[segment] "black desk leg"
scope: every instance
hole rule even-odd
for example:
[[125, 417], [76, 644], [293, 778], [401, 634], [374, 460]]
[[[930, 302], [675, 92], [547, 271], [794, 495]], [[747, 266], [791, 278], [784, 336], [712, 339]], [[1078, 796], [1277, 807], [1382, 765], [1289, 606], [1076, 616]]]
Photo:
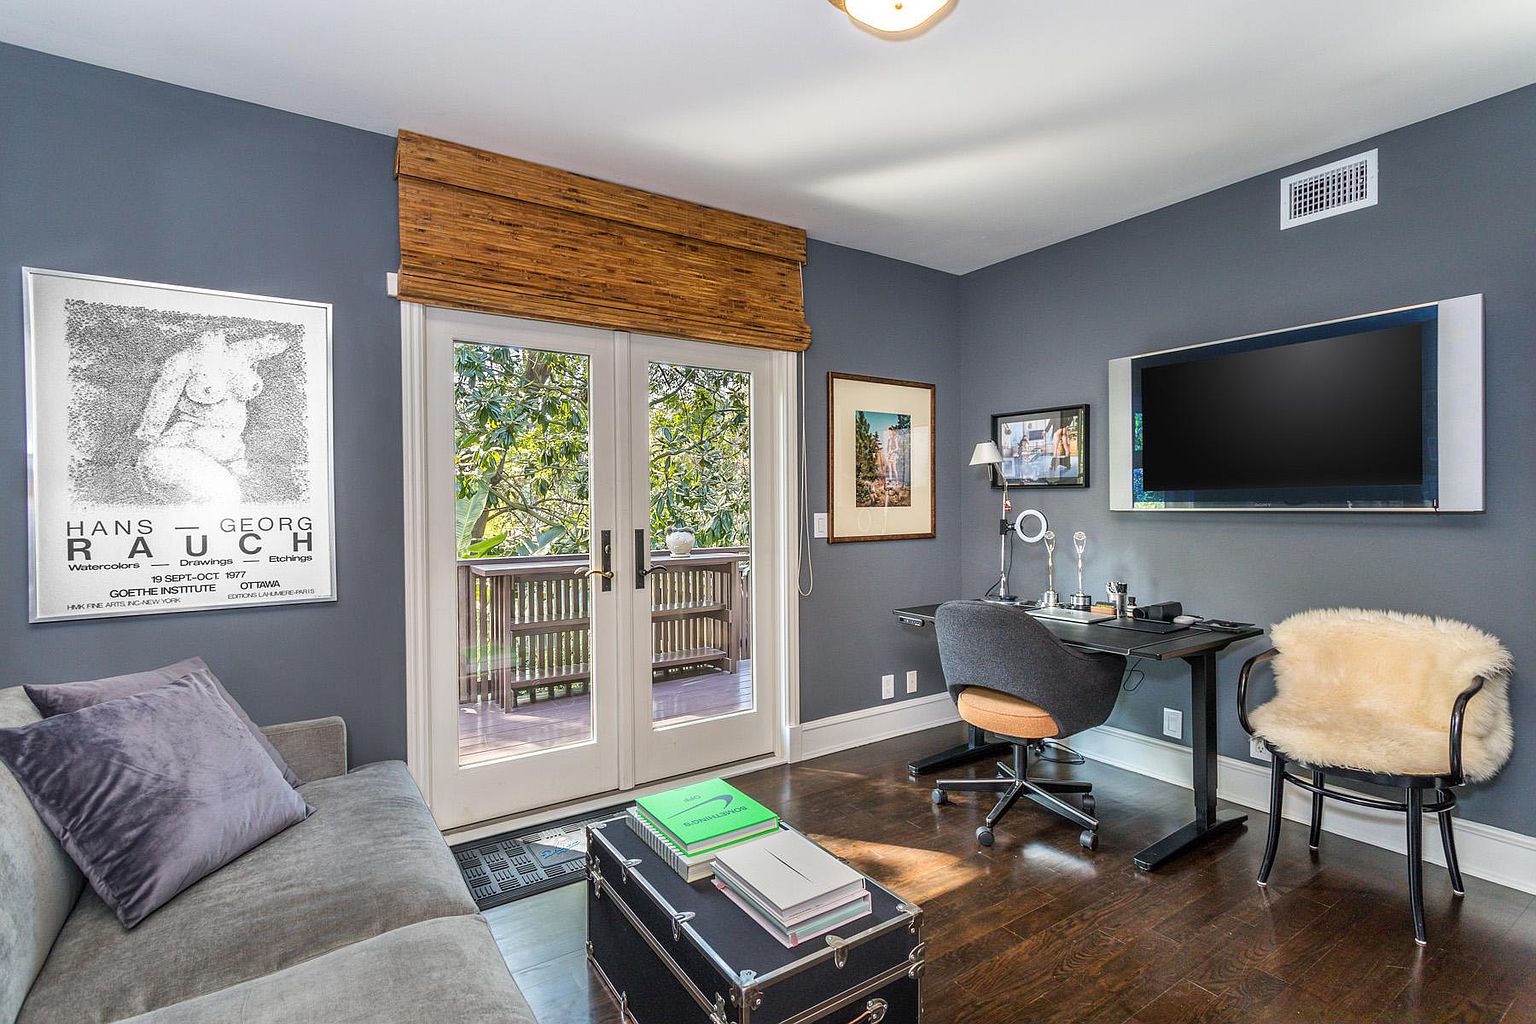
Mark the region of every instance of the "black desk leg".
[[983, 759], [1001, 757], [1009, 754], [1011, 747], [1006, 743], [987, 741], [983, 730], [967, 724], [967, 743], [916, 760], [908, 764], [908, 771], [912, 776], [930, 774]]
[[1193, 768], [1195, 820], [1137, 854], [1133, 862], [1142, 870], [1152, 870], [1245, 822], [1247, 814], [1217, 810], [1217, 680], [1215, 651], [1185, 658], [1191, 668]]

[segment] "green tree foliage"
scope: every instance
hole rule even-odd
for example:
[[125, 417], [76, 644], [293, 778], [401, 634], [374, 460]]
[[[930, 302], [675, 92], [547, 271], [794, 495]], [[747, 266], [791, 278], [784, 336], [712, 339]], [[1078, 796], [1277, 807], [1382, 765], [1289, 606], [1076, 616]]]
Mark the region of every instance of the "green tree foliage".
[[750, 375], [741, 372], [652, 362], [649, 377], [651, 532], [658, 545], [669, 528], [691, 528], [699, 547], [745, 546], [750, 541]]
[[457, 512], [459, 557], [476, 557], [579, 553], [586, 550], [589, 533], [588, 463], [589, 407], [589, 361], [583, 356], [486, 345], [455, 345]]
[[874, 484], [879, 476], [879, 443], [871, 424], [863, 410], [856, 413], [854, 444], [855, 448], [855, 504], [860, 507], [866, 507], [875, 503]]
[[[456, 391], [456, 512], [459, 558], [585, 553], [589, 540], [589, 368], [586, 356], [461, 343], [455, 347]], [[701, 547], [746, 545], [750, 536], [750, 379], [747, 373], [652, 363], [650, 375], [650, 462], [652, 535], [658, 546], [669, 527], [692, 528]]]

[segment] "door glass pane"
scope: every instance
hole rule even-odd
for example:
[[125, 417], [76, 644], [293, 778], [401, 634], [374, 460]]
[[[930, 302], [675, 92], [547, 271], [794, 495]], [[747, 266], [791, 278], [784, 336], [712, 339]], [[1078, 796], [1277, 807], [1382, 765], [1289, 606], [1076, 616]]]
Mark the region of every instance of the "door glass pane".
[[[649, 365], [649, 463], [652, 566], [665, 569], [651, 574], [651, 702], [653, 723], [679, 724], [753, 709], [751, 566], [751, 374], [744, 372], [652, 361]], [[693, 550], [684, 556], [661, 549], [680, 529], [693, 533]]]
[[590, 583], [574, 573], [590, 563], [590, 368], [587, 356], [504, 346], [460, 343], [455, 345], [457, 595], [459, 652], [459, 764], [463, 766], [592, 740]]

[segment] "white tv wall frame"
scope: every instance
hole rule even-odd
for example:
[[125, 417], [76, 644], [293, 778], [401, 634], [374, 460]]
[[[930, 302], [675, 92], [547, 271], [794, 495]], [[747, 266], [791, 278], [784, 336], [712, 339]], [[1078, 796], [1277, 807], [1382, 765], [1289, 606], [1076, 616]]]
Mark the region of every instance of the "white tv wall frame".
[[[1196, 512], [1229, 511], [1266, 512], [1349, 512], [1432, 513], [1484, 511], [1484, 382], [1483, 297], [1481, 293], [1329, 320], [1119, 358], [1108, 362], [1108, 431], [1111, 511], [1145, 512]], [[1132, 362], [1138, 358], [1223, 344], [1287, 331], [1346, 322], [1365, 317], [1431, 307], [1437, 307], [1437, 447], [1440, 454], [1438, 508], [1370, 508], [1261, 506], [1134, 508], [1132, 480]]]

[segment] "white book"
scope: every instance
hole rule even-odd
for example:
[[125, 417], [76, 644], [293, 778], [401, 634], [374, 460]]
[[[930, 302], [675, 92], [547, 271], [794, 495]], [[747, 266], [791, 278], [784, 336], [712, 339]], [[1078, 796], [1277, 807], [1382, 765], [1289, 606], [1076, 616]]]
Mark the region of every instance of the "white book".
[[716, 858], [717, 872], [722, 866], [755, 902], [781, 920], [796, 920], [815, 908], [846, 901], [865, 891], [865, 880], [858, 872], [796, 832], [785, 830], [752, 842], [720, 851]]
[[714, 855], [687, 855], [678, 850], [632, 806], [627, 809], [627, 818], [630, 829], [637, 835], [670, 867], [688, 882], [694, 882], [711, 877], [713, 873]]
[[788, 929], [868, 895], [862, 888], [850, 896], [846, 887], [826, 897], [806, 902], [790, 914], [783, 915], [760, 902], [758, 897], [754, 896], [751, 887], [732, 873], [730, 869], [714, 864], [714, 873], [717, 883], [727, 886], [738, 896], [752, 903], [760, 912], [776, 921], [779, 926]]
[[717, 880], [715, 884], [725, 896], [786, 948], [792, 948], [807, 940], [830, 932], [842, 925], [869, 915], [871, 911], [871, 899], [867, 893], [841, 908], [795, 927], [786, 929], [779, 926], [743, 896]]

